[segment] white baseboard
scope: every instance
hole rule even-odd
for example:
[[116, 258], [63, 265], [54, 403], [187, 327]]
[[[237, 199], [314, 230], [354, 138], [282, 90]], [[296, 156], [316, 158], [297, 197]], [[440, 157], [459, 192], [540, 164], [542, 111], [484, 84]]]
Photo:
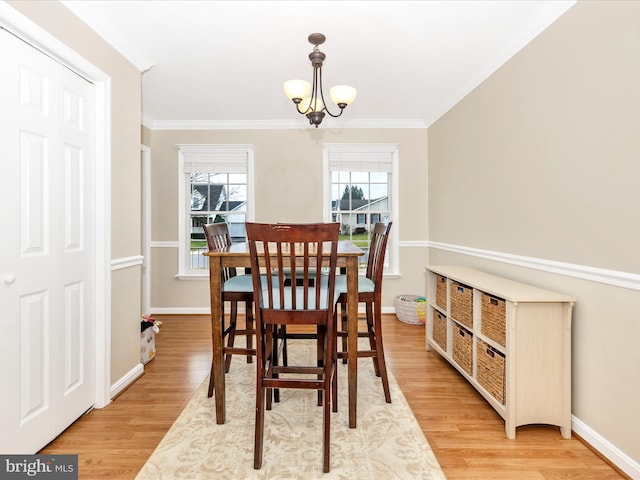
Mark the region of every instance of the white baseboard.
[[574, 416], [572, 416], [572, 430], [597, 451], [618, 468], [633, 479], [640, 479], [640, 464], [618, 449], [618, 448], [587, 425]]
[[137, 379], [144, 373], [144, 367], [142, 363], [139, 363], [131, 370], [111, 386], [110, 398], [112, 399], [120, 393]]

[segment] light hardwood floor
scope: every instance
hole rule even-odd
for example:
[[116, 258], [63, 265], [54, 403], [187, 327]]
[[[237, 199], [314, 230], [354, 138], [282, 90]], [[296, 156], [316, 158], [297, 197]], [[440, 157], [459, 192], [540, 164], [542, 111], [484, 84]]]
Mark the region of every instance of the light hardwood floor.
[[[576, 438], [562, 439], [558, 427], [542, 426], [518, 427], [516, 440], [506, 439], [503, 421], [481, 396], [445, 361], [435, 353], [424, 351], [424, 327], [403, 324], [393, 315], [384, 315], [384, 334], [387, 362], [424, 432], [448, 479], [503, 480], [618, 480], [626, 477], [618, 472]], [[209, 320], [207, 316], [158, 316], [165, 323], [156, 339], [158, 354], [145, 368], [145, 374], [106, 408], [92, 411], [77, 421], [40, 453], [71, 453], [79, 455], [79, 478], [90, 480], [106, 479], [117, 480], [133, 479], [200, 384], [208, 377], [211, 357]]]

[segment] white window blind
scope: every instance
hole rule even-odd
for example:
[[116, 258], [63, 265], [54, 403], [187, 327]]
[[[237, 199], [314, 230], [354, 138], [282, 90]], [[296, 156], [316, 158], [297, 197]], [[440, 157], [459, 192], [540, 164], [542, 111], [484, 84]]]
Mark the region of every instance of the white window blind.
[[330, 171], [353, 172], [382, 172], [391, 173], [393, 170], [393, 160], [398, 148], [398, 145], [384, 145], [368, 146], [351, 145], [347, 146], [343, 145], [336, 146], [332, 145], [324, 145], [325, 151], [328, 157]]
[[248, 173], [248, 167], [249, 152], [252, 147], [235, 145], [231, 146], [217, 145], [177, 145], [183, 162], [183, 173]]

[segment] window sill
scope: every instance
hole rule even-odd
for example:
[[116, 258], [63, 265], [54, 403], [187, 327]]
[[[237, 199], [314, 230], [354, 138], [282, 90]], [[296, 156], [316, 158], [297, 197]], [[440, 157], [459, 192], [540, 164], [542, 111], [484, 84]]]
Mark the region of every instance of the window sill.
[[208, 271], [205, 273], [189, 273], [177, 274], [176, 273], [175, 278], [179, 280], [186, 280], [188, 281], [208, 279], [209, 275]]

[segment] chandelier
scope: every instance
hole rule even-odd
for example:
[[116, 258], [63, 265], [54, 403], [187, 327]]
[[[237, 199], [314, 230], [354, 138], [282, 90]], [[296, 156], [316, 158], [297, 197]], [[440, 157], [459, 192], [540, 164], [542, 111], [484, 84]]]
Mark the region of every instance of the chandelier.
[[327, 107], [324, 96], [322, 81], [322, 65], [327, 55], [320, 51], [318, 46], [325, 42], [326, 36], [320, 33], [314, 33], [308, 36], [308, 41], [314, 46], [313, 50], [309, 55], [313, 69], [313, 77], [312, 84], [304, 80], [295, 79], [284, 82], [284, 89], [286, 96], [295, 103], [297, 111], [309, 119], [309, 123], [317, 128], [321, 123], [326, 113], [335, 118], [341, 116], [346, 106], [354, 101], [357, 93], [355, 88], [347, 85], [338, 85], [330, 88], [330, 96], [333, 101], [340, 109], [339, 113], [333, 114]]

